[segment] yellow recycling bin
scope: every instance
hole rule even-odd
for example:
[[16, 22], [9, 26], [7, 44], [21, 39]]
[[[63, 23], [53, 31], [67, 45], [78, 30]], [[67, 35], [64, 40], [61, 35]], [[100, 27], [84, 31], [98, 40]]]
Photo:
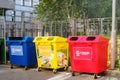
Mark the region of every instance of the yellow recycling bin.
[[66, 38], [61, 37], [57, 36], [48, 36], [44, 37], [44, 36], [42, 37], [36, 37], [33, 42], [34, 42], [36, 47], [36, 51], [38, 66], [38, 71], [41, 71], [42, 68], [49, 68], [53, 69], [53, 73], [56, 73], [57, 71], [57, 69], [62, 68], [67, 69], [68, 65], [68, 59], [69, 61], [68, 52], [68, 43], [66, 42]]

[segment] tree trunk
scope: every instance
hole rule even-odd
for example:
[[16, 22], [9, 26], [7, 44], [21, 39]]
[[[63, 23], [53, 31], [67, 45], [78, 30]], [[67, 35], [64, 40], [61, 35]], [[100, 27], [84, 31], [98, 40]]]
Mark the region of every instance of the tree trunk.
[[76, 36], [77, 34], [77, 25], [78, 19], [74, 18], [71, 18], [69, 21], [72, 34], [72, 36]]

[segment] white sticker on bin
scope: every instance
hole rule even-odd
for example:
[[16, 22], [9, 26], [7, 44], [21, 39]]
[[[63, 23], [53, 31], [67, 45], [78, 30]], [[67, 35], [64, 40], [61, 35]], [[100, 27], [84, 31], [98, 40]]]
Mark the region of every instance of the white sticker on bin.
[[22, 46], [10, 46], [11, 51], [11, 55], [15, 55], [22, 56], [23, 54], [23, 50]]

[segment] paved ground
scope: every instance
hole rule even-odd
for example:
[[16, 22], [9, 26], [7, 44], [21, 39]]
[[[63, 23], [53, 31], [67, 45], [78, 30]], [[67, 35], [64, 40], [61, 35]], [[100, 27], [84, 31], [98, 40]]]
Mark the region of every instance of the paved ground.
[[[0, 63], [0, 80], [94, 80], [93, 77], [93, 75], [87, 74], [82, 74], [76, 73], [76, 76], [73, 77], [71, 74], [71, 72], [67, 71], [59, 70], [57, 74], [53, 74], [52, 70], [43, 70], [40, 72], [37, 71], [37, 68], [31, 68], [27, 70], [24, 70], [24, 68], [18, 67], [14, 67], [14, 69], [10, 69], [10, 65], [1, 65]], [[120, 75], [115, 76], [113, 75], [114, 76], [106, 75], [108, 76], [100, 77], [96, 80], [120, 80]]]

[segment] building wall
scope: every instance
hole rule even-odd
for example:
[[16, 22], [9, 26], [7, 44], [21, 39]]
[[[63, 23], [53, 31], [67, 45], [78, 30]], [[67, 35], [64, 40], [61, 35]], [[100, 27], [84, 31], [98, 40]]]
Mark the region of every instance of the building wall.
[[0, 8], [9, 9], [13, 9], [14, 8], [14, 4], [13, 0], [0, 0]]
[[15, 4], [15, 9], [13, 10], [6, 10], [5, 14], [6, 16], [6, 21], [10, 21], [10, 22], [12, 21], [16, 22], [20, 22], [24, 21], [25, 22], [29, 22], [31, 18], [35, 16], [33, 13], [34, 8], [37, 3], [38, 5], [39, 0], [14, 0]]

